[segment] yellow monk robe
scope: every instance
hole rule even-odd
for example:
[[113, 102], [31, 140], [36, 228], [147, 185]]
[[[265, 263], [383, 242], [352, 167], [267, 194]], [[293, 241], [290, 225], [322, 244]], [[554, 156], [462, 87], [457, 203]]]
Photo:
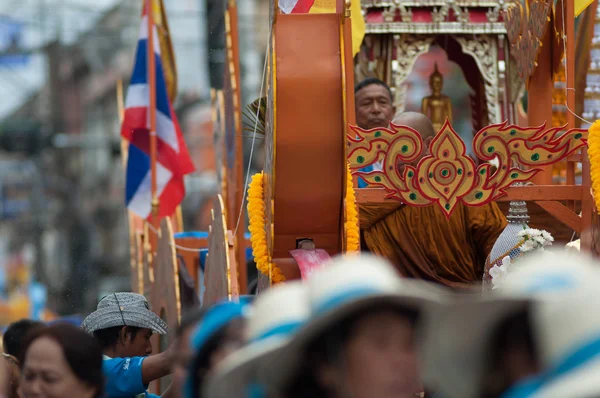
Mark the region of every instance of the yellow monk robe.
[[409, 206], [396, 203], [384, 204], [365, 204], [360, 206], [360, 223], [364, 241], [369, 250], [390, 260], [397, 268], [403, 276], [417, 278], [437, 282], [450, 287], [465, 287], [481, 281], [486, 259], [498, 237], [507, 224], [506, 218], [495, 203], [479, 207], [470, 207], [458, 204], [449, 220], [445, 216], [437, 205], [422, 207]]

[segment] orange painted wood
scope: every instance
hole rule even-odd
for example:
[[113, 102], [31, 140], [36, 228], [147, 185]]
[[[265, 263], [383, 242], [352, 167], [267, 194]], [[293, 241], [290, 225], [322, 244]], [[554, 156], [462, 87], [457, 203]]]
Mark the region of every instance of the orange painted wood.
[[[237, 230], [236, 241], [235, 255], [236, 259], [238, 280], [242, 295], [246, 293], [247, 279], [247, 271], [245, 258], [244, 233], [246, 231], [243, 213], [245, 212], [245, 208], [242, 204], [245, 192], [244, 176], [243, 145], [243, 134], [241, 122], [242, 118], [241, 107], [241, 86], [239, 52], [239, 31], [237, 1], [229, 1], [227, 9], [229, 17], [229, 32], [231, 43], [231, 59], [229, 59], [229, 77], [232, 82], [232, 90], [234, 109], [230, 111], [235, 112], [234, 120], [235, 124], [235, 142], [236, 148], [235, 159], [235, 180], [232, 179], [228, 185], [228, 195], [234, 195], [233, 200], [228, 200], [229, 203], [234, 202], [235, 206], [227, 215], [230, 230], [235, 231], [239, 218], [240, 224]], [[234, 180], [234, 188], [230, 185]], [[240, 219], [240, 211], [242, 214]]]
[[545, 210], [551, 215], [559, 221], [578, 233], [582, 233], [582, 218], [565, 205], [557, 201], [535, 201], [536, 205], [537, 204]]
[[[543, 42], [537, 61], [537, 66], [529, 80], [528, 85], [528, 124], [532, 126], [539, 126], [544, 124], [551, 125], [552, 117], [552, 96], [554, 87], [552, 66], [553, 64], [552, 51], [553, 44], [552, 35], [552, 28], [549, 21], [549, 25], [544, 36]], [[533, 182], [538, 185], [550, 185], [552, 182], [552, 166], [545, 166], [543, 170], [534, 177]]]
[[296, 238], [312, 238], [316, 246], [334, 254], [341, 253], [343, 215], [342, 211], [345, 155], [345, 138], [342, 111], [342, 84], [340, 46], [340, 16], [336, 14], [278, 14], [274, 27], [276, 76], [276, 128], [274, 140], [275, 163], [273, 173], [274, 222], [273, 258], [290, 258], [289, 251], [296, 248]]

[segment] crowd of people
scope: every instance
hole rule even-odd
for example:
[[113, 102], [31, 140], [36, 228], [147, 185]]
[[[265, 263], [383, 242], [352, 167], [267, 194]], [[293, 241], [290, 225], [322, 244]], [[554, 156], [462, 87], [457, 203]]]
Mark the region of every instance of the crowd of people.
[[479, 397], [486, 398], [557, 397], [592, 398], [600, 395], [600, 318], [595, 307], [600, 297], [600, 271], [594, 261], [578, 254], [542, 251], [516, 262], [497, 289], [483, 294], [478, 290], [452, 291], [431, 282], [401, 277], [389, 261], [369, 254], [340, 256], [316, 270], [307, 280], [277, 284], [258, 296], [231, 299], [184, 316], [176, 329], [176, 339], [165, 352], [154, 354], [150, 336], [170, 333], [168, 327], [150, 308], [144, 296], [132, 293], [116, 293], [103, 298], [79, 328], [65, 323], [46, 325], [25, 320], [10, 326], [4, 337], [4, 360], [0, 365], [0, 397], [64, 397], [99, 398], [155, 396], [146, 392], [150, 383], [171, 374], [171, 384], [162, 397], [267, 397], [290, 398], [303, 397]]

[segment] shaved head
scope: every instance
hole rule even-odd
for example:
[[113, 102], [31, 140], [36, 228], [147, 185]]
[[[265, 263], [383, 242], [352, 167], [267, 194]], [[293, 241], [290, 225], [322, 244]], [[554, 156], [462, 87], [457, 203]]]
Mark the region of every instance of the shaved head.
[[425, 115], [421, 113], [415, 112], [405, 112], [393, 118], [392, 123], [398, 125], [402, 125], [410, 127], [417, 131], [419, 133], [423, 140], [434, 137], [436, 133], [434, 129], [433, 125], [430, 119]]

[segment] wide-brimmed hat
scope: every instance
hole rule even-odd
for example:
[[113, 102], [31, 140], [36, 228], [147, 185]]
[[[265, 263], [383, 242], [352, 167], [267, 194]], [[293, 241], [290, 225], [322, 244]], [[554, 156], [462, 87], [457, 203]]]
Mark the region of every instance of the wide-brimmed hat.
[[280, 387], [287, 383], [299, 365], [307, 346], [338, 323], [353, 315], [372, 308], [387, 307], [396, 307], [400, 310], [413, 310], [418, 313], [428, 305], [433, 305], [438, 302], [441, 290], [425, 282], [401, 278], [391, 264], [381, 258], [369, 255], [353, 255], [337, 258], [315, 271], [306, 282], [308, 299], [311, 312], [310, 318], [280, 353], [264, 366], [271, 384]]
[[306, 295], [306, 289], [303, 283], [298, 280], [280, 285], [276, 285], [257, 297], [253, 305], [247, 325], [247, 345], [227, 358], [212, 374], [205, 390], [207, 396], [217, 398], [246, 397], [249, 388], [257, 388], [262, 390], [267, 384], [268, 380], [264, 380], [265, 372], [261, 371], [261, 365], [278, 354], [279, 350], [287, 344], [293, 335], [309, 317], [310, 311]]
[[[600, 287], [600, 272], [592, 262], [577, 255], [560, 253], [547, 254], [541, 253], [511, 265], [517, 268], [508, 276], [500, 288], [477, 299], [458, 302], [432, 311], [425, 327], [426, 333], [420, 348], [424, 365], [422, 374], [425, 385], [449, 398], [478, 397], [482, 392], [484, 376], [489, 371], [492, 340], [497, 329], [502, 322], [523, 311], [527, 311], [542, 369], [551, 369], [563, 360], [581, 342], [586, 341], [586, 334], [600, 338], [600, 319], [595, 308], [583, 314], [585, 297], [590, 296], [587, 307], [595, 306], [600, 297], [600, 292], [593, 298], [589, 295]], [[569, 393], [563, 397], [581, 395]], [[514, 397], [528, 396], [518, 394]]]
[[120, 326], [128, 326], [149, 329], [158, 334], [167, 334], [169, 329], [167, 325], [160, 317], [150, 310], [149, 303], [143, 295], [127, 292], [120, 292], [111, 294], [101, 299], [96, 310], [85, 318], [81, 326], [85, 331], [91, 334], [95, 331]]

